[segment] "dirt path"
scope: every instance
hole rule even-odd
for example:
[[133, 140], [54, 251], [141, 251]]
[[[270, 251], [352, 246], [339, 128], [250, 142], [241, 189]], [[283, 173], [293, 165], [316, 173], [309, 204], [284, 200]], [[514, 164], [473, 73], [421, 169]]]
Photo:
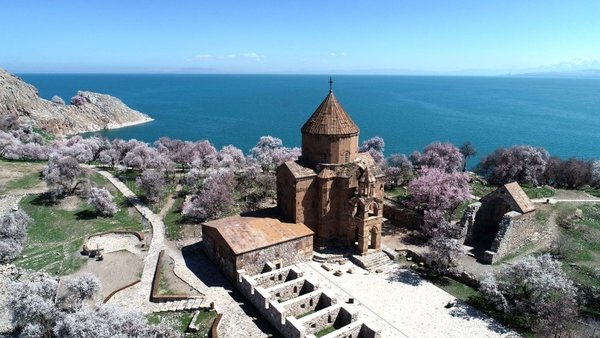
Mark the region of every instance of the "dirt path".
[[163, 219], [166, 214], [171, 208], [174, 204], [176, 199], [177, 194], [182, 190], [182, 186], [181, 184], [177, 184], [174, 193], [170, 194], [167, 198], [167, 201], [160, 211], [158, 215]]

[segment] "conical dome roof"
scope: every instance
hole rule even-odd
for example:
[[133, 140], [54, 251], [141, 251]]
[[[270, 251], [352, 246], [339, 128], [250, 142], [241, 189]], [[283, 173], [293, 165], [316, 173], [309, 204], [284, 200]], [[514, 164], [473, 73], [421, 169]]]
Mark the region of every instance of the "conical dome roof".
[[358, 134], [359, 129], [335, 97], [331, 89], [330, 92], [320, 105], [301, 129], [301, 133], [320, 135], [347, 135]]

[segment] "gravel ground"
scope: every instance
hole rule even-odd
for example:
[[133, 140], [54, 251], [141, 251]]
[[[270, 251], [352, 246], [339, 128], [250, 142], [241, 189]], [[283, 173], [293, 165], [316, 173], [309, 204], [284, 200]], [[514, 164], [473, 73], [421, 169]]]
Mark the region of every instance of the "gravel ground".
[[120, 234], [112, 233], [99, 236], [90, 237], [86, 243], [89, 249], [94, 249], [98, 247], [104, 249], [103, 253], [108, 253], [117, 251], [124, 250], [128, 251], [134, 254], [142, 256], [143, 254], [141, 251], [140, 246], [143, 242], [139, 241], [135, 235], [129, 234]]
[[[382, 337], [518, 337], [516, 333], [505, 328], [495, 321], [469, 306], [461, 303], [453, 296], [409, 271], [392, 264], [381, 274], [370, 273], [348, 262], [329, 272], [325, 270], [316, 262], [305, 262], [297, 265], [305, 272], [305, 276], [318, 282], [322, 289], [330, 290], [341, 303], [351, 297], [355, 300], [354, 306], [359, 310], [359, 319], [382, 330]], [[345, 273], [339, 277], [332, 275], [336, 269], [346, 272], [352, 266], [355, 270], [354, 274]], [[451, 308], [444, 308], [450, 301], [456, 304]]]

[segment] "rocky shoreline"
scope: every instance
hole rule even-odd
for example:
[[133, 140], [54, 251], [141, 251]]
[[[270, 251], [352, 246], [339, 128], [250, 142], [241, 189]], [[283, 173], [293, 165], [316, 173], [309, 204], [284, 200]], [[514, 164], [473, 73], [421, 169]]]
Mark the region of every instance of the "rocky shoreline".
[[29, 124], [46, 132], [58, 136], [64, 136], [88, 132], [93, 132], [108, 129], [116, 129], [149, 122], [153, 120], [150, 116], [130, 108], [117, 98], [108, 95], [85, 91], [79, 91], [71, 99], [69, 104], [65, 104], [62, 98], [55, 97], [50, 101], [39, 97], [37, 89], [16, 76], [0, 68], [0, 115], [17, 115], [22, 123]]

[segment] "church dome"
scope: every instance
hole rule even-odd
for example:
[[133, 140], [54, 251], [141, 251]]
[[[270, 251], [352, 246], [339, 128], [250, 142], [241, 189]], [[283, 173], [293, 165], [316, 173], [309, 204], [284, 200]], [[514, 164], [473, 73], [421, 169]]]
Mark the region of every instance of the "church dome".
[[302, 134], [325, 135], [355, 135], [359, 133], [359, 129], [335, 97], [332, 90], [330, 90], [327, 96], [308, 120], [301, 129]]

